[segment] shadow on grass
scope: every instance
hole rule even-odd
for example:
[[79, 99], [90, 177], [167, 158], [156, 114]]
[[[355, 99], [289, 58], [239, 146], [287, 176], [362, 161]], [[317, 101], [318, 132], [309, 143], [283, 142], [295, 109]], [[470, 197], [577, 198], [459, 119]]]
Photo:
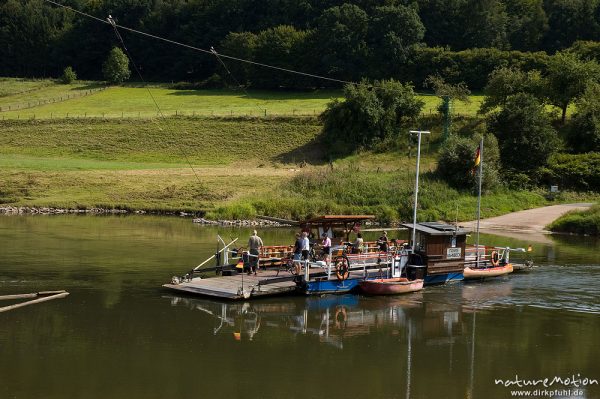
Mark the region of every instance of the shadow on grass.
[[317, 165], [323, 165], [327, 163], [329, 158], [325, 147], [320, 137], [317, 137], [303, 145], [281, 154], [275, 157], [274, 160], [281, 163], [291, 165], [293, 164], [298, 165], [306, 164]]
[[213, 96], [226, 96], [226, 95], [239, 97], [241, 98], [270, 101], [279, 100], [327, 100], [333, 98], [341, 97], [341, 92], [332, 90], [302, 91], [280, 92], [282, 91], [248, 91], [248, 96], [245, 92], [237, 90], [217, 89], [191, 90], [184, 89], [186, 90], [175, 90], [167, 95], [182, 96], [204, 96], [208, 97]]
[[73, 91], [81, 91], [97, 89], [107, 87], [109, 87], [109, 85], [105, 83], [101, 82], [93, 82], [91, 83], [87, 83], [86, 85], [78, 87], [74, 87], [69, 90]]

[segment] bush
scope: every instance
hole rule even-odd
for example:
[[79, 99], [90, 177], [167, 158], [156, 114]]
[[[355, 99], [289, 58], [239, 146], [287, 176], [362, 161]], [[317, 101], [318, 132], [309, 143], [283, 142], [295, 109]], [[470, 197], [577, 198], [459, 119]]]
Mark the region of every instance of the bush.
[[[458, 189], [473, 189], [477, 192], [477, 177], [474, 164], [476, 151], [479, 144], [477, 140], [473, 138], [468, 138], [452, 135], [444, 144], [440, 152], [436, 173], [452, 186]], [[484, 166], [483, 170], [484, 172], [482, 184], [484, 190], [489, 190], [497, 186], [498, 182], [498, 169], [499, 153], [497, 140], [492, 134], [485, 135], [483, 156]]]
[[359, 148], [369, 148], [376, 142], [385, 140], [398, 135], [402, 122], [417, 119], [425, 102], [416, 98], [412, 86], [389, 79], [389, 81], [375, 81], [372, 85], [365, 80], [359, 85], [351, 84], [346, 85], [344, 89], [345, 101], [335, 100], [328, 104], [327, 108], [321, 116], [324, 126], [323, 130], [326, 141], [339, 152], [353, 151]]
[[77, 78], [77, 76], [75, 72], [71, 66], [67, 66], [64, 70], [62, 75], [60, 79], [61, 83], [66, 84], [70, 84], [74, 82]]
[[596, 83], [589, 83], [581, 98], [577, 100], [576, 105], [577, 112], [573, 116], [567, 128], [567, 140], [571, 148], [575, 151], [581, 153], [593, 151], [600, 152], [600, 84]]
[[545, 183], [550, 184], [558, 184], [560, 188], [589, 191], [600, 191], [600, 153], [575, 154], [556, 154], [549, 159], [548, 166], [548, 172], [545, 177]]
[[121, 83], [129, 78], [131, 73], [129, 69], [129, 60], [122, 50], [116, 47], [114, 47], [110, 52], [108, 58], [103, 64], [102, 69], [104, 77], [107, 81], [113, 84], [117, 84]]
[[493, 114], [488, 118], [488, 129], [498, 137], [502, 165], [506, 169], [511, 169], [526, 173], [533, 171], [544, 166], [551, 155], [556, 152], [560, 144], [557, 133], [552, 126], [550, 117], [541, 103], [532, 94], [520, 93], [509, 97], [501, 111]]

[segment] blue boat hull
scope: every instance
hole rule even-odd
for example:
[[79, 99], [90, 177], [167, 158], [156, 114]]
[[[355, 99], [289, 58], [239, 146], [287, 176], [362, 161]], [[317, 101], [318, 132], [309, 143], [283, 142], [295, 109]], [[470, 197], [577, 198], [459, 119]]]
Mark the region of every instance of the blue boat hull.
[[309, 295], [320, 294], [334, 294], [345, 293], [349, 292], [357, 287], [359, 282], [359, 281], [363, 279], [348, 279], [343, 281], [335, 280], [309, 281], [303, 288], [304, 293]]
[[444, 284], [448, 282], [456, 281], [460, 281], [464, 280], [463, 273], [457, 272], [452, 273], [440, 274], [433, 275], [429, 275], [425, 276], [424, 281], [424, 286], [431, 285]]
[[[308, 295], [337, 294], [347, 293], [357, 289], [358, 285], [362, 278], [355, 278], [342, 281], [333, 279], [329, 280], [314, 281], [310, 281], [304, 284], [300, 289], [300, 291]], [[424, 276], [424, 285], [436, 285], [456, 281], [460, 281], [464, 280], [463, 273], [457, 272], [452, 273], [440, 274]], [[369, 276], [369, 278], [375, 278], [378, 276]]]

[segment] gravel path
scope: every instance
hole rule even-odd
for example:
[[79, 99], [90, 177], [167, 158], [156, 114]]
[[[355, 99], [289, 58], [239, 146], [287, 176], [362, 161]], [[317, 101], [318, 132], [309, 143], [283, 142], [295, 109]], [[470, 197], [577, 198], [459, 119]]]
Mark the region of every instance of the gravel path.
[[[576, 203], [572, 204], [566, 204], [549, 206], [510, 213], [502, 216], [484, 219], [480, 220], [480, 231], [495, 234], [509, 236], [517, 238], [525, 238], [540, 242], [551, 242], [544, 234], [550, 233], [544, 228], [550, 223], [569, 211], [586, 209], [593, 205], [592, 203]], [[477, 221], [469, 221], [459, 224], [463, 227], [476, 231]]]

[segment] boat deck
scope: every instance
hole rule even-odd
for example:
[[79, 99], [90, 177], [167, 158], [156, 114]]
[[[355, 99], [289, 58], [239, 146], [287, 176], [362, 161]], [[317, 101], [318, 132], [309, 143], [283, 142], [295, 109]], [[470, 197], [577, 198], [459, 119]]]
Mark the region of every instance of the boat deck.
[[[256, 276], [239, 273], [228, 276], [219, 276], [204, 278], [199, 277], [177, 284], [164, 284], [163, 287], [181, 292], [233, 300], [279, 295], [296, 292], [297, 286], [295, 281], [296, 276], [286, 271], [277, 271], [277, 269], [261, 269]], [[322, 282], [337, 280], [334, 270], [327, 279], [327, 273], [325, 268], [312, 266], [310, 270], [309, 281]], [[363, 268], [349, 270], [348, 280], [359, 279], [365, 276]], [[370, 273], [377, 273], [375, 270]]]
[[163, 287], [192, 294], [198, 294], [235, 300], [253, 297], [279, 295], [296, 291], [296, 284], [293, 280], [294, 276], [287, 272], [281, 272], [278, 274], [276, 270], [260, 270], [257, 275], [248, 275], [244, 273], [240, 273], [229, 276], [222, 276], [207, 278], [194, 277], [191, 281], [175, 284], [164, 284]]

